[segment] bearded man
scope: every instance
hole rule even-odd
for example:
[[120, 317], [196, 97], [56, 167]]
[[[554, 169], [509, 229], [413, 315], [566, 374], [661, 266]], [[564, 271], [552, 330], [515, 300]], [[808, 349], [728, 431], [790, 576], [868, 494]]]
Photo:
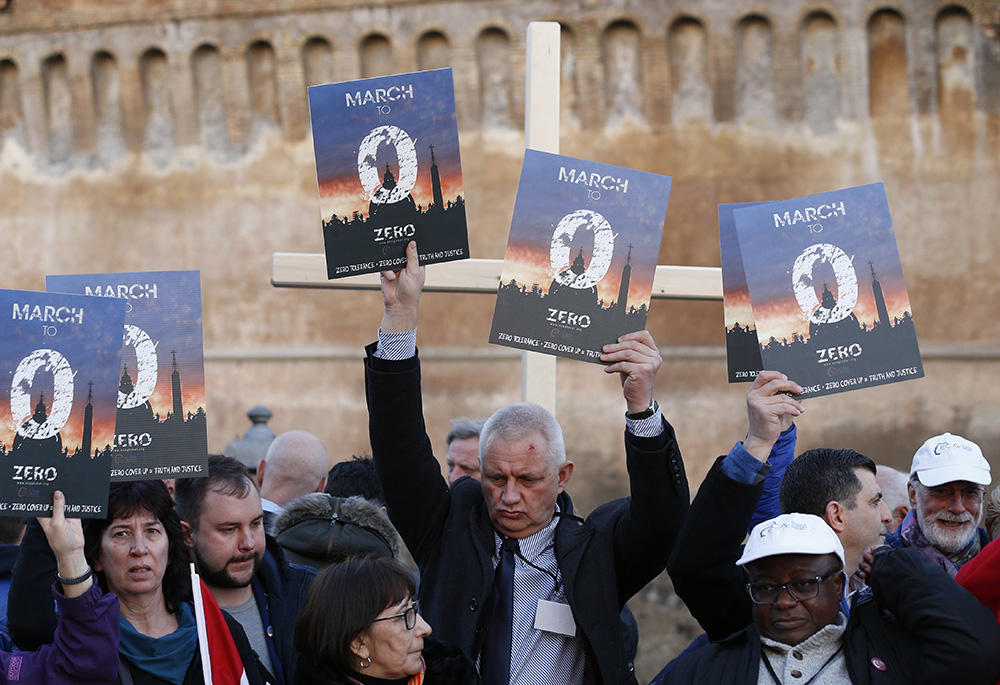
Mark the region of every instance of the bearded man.
[[911, 509], [896, 531], [886, 538], [886, 544], [895, 547], [915, 547], [927, 558], [942, 568], [954, 578], [960, 568], [977, 554], [989, 541], [986, 531], [979, 527], [985, 488], [991, 481], [990, 466], [978, 445], [960, 436], [946, 433], [928, 439], [913, 456], [908, 486]]

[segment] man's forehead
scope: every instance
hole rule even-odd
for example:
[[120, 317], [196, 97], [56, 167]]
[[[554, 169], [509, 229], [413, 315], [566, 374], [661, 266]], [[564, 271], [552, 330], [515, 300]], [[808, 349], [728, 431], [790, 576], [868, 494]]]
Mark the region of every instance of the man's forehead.
[[257, 515], [263, 513], [259, 494], [256, 487], [250, 486], [246, 493], [234, 493], [212, 488], [207, 489], [202, 506], [202, 516], [213, 519], [226, 518], [231, 518], [238, 513]]

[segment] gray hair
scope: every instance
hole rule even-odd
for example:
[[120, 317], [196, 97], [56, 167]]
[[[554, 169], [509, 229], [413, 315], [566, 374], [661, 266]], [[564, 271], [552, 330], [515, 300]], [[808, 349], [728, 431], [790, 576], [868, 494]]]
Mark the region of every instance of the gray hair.
[[485, 418], [475, 420], [464, 416], [451, 419], [452, 429], [448, 434], [446, 440], [446, 445], [450, 445], [453, 440], [460, 440], [479, 437], [486, 422]]
[[908, 477], [905, 473], [885, 465], [877, 465], [876, 480], [882, 491], [883, 500], [892, 513], [900, 506], [909, 507], [909, 497], [907, 487]]
[[987, 530], [991, 540], [1000, 539], [1000, 486], [996, 486], [992, 491], [984, 502], [983, 513], [984, 526]]
[[530, 403], [518, 403], [501, 408], [486, 420], [481, 432], [479, 460], [482, 467], [483, 455], [488, 452], [494, 442], [510, 443], [520, 439], [532, 432], [539, 432], [545, 440], [548, 452], [545, 456], [553, 466], [559, 467], [566, 462], [566, 454], [562, 430], [554, 416], [541, 406]]

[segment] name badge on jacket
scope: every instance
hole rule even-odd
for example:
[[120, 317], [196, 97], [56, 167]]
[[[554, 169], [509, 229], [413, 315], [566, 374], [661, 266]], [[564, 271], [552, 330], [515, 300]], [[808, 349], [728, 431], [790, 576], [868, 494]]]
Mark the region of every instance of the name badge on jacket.
[[569, 637], [576, 637], [577, 627], [571, 609], [568, 604], [539, 599], [534, 624], [534, 628], [563, 635]]

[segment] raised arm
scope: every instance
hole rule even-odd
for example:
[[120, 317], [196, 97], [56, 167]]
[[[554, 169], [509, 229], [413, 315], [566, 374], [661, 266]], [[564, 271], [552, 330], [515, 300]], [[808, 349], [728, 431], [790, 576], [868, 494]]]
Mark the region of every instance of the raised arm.
[[736, 444], [727, 456], [717, 460], [699, 489], [679, 536], [667, 568], [676, 591], [711, 639], [716, 641], [746, 627], [751, 621], [751, 602], [746, 592], [743, 570], [735, 565], [749, 524], [760, 501], [769, 464], [765, 461], [793, 419], [804, 411], [801, 404], [785, 393], [800, 393], [802, 388], [779, 373], [765, 371], [760, 374], [747, 392], [748, 431], [746, 440]]
[[417, 308], [424, 280], [424, 267], [418, 266], [416, 243], [411, 241], [407, 247], [407, 263], [405, 269], [381, 273], [384, 312], [377, 345], [369, 345], [366, 363], [366, 391], [369, 414], [369, 430], [374, 463], [382, 485], [390, 518], [419, 564], [440, 536], [450, 503], [450, 493], [431, 448], [423, 420], [419, 362], [416, 356], [415, 337], [417, 322]]
[[[653, 398], [654, 380], [663, 361], [652, 337], [646, 330], [622, 336], [617, 342], [604, 346], [601, 360], [609, 364], [604, 371], [609, 374], [619, 374], [627, 409], [625, 443], [631, 497], [614, 530], [615, 564], [620, 603], [625, 601], [663, 570], [689, 505], [690, 497], [684, 467], [672, 427], [665, 421]], [[644, 551], [639, 556], [635, 552], [638, 548]], [[619, 506], [612, 502], [609, 507]]]

